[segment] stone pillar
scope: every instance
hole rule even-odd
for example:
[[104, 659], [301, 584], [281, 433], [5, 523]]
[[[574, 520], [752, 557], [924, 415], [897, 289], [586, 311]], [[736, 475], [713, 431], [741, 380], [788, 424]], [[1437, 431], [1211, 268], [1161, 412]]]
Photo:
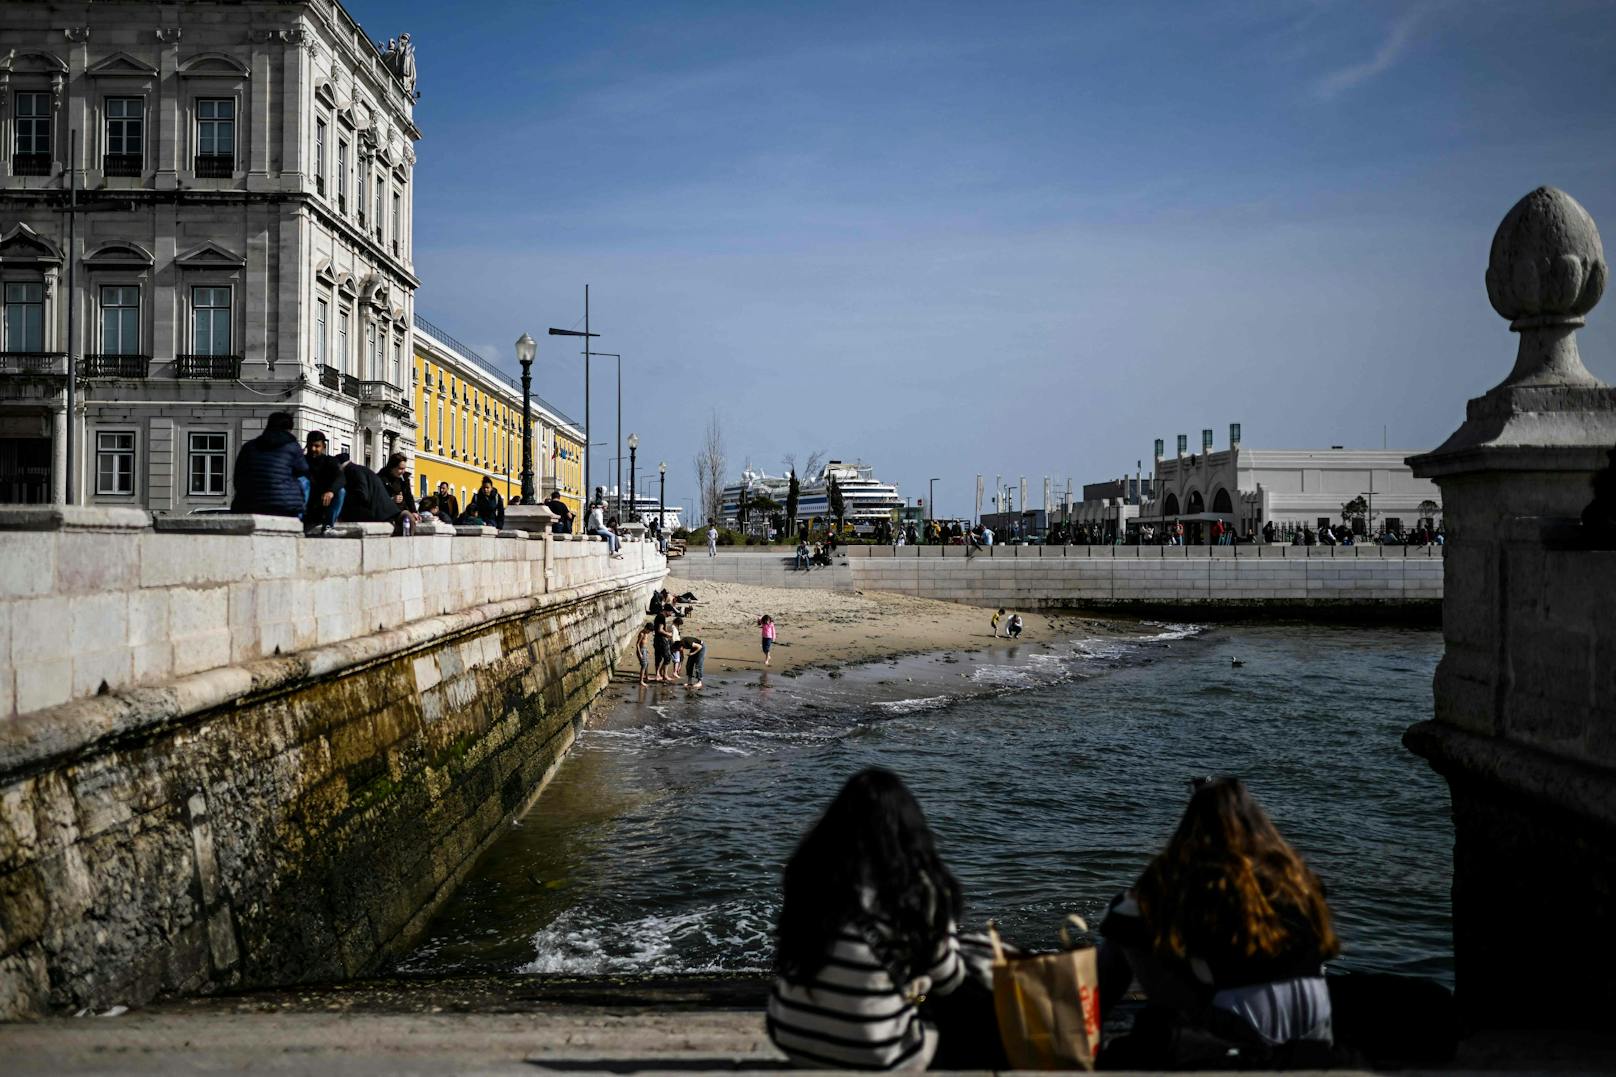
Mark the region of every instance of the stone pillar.
[[1616, 1001], [1616, 723], [1616, 544], [1579, 519], [1593, 496], [1592, 480], [1616, 442], [1616, 390], [1593, 377], [1579, 360], [1574, 333], [1599, 299], [1608, 273], [1595, 223], [1580, 205], [1561, 191], [1542, 187], [1523, 198], [1505, 217], [1493, 240], [1486, 282], [1490, 302], [1521, 337], [1515, 368], [1503, 382], [1468, 404], [1466, 421], [1440, 448], [1408, 460], [1417, 476], [1433, 478], [1442, 491], [1446, 523], [1444, 626], [1446, 648], [1435, 677], [1435, 717], [1408, 730], [1404, 742], [1449, 781], [1455, 827], [1453, 910], [1458, 997], [1470, 1021], [1483, 1027], [1601, 1026]]
[[67, 456], [67, 412], [65, 407], [54, 408], [51, 413], [52, 460], [51, 475], [51, 504], [64, 505], [66, 500]]

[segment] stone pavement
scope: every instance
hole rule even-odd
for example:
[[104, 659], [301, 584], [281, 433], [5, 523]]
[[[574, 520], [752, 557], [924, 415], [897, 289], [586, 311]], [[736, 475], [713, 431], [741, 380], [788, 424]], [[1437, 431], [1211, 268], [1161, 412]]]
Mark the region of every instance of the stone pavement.
[[[32, 1023], [0, 1024], [0, 1070], [9, 1075], [304, 1073], [357, 1077], [429, 1074], [511, 1075], [726, 1072], [775, 1072], [790, 1068], [766, 1039], [761, 1014], [765, 985], [761, 979], [595, 980], [555, 981], [516, 976], [427, 981], [376, 980], [326, 987], [167, 1002], [116, 1016], [58, 1017]], [[1616, 1073], [1616, 1041], [1576, 1033], [1484, 1035], [1466, 1042], [1453, 1072], [1516, 1073]]]

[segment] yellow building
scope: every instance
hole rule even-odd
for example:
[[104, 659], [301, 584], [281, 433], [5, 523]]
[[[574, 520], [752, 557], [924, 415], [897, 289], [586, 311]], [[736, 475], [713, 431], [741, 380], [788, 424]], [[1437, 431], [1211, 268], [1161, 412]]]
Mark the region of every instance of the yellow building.
[[[521, 493], [522, 401], [521, 389], [474, 352], [420, 316], [415, 317], [412, 392], [417, 422], [413, 468], [419, 497], [436, 493], [440, 482], [447, 482], [463, 510], [487, 475], [507, 501]], [[531, 399], [534, 481], [540, 499], [556, 489], [581, 520], [583, 434], [576, 424], [536, 394]]]

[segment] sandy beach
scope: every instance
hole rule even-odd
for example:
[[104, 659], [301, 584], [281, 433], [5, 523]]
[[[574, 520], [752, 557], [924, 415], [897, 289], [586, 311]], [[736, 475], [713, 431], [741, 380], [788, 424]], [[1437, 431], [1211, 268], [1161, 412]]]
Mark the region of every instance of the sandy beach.
[[[699, 600], [681, 632], [700, 638], [709, 649], [708, 673], [764, 668], [757, 619], [767, 612], [777, 625], [777, 638], [769, 668], [782, 671], [839, 666], [916, 653], [973, 651], [994, 645], [989, 609], [890, 593], [777, 588], [704, 580], [690, 581], [671, 575], [665, 586], [675, 595], [693, 591]], [[1088, 620], [1075, 616], [1023, 612], [1023, 642], [1035, 644], [1066, 637]]]

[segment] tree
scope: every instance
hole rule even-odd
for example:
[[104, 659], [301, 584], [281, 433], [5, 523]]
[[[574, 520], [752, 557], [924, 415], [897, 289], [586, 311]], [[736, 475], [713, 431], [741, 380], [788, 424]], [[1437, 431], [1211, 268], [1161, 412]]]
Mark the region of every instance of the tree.
[[695, 456], [694, 461], [698, 479], [698, 487], [701, 513], [710, 520], [719, 521], [721, 516], [723, 481], [726, 465], [721, 427], [715, 410], [709, 418], [701, 449]]
[[788, 488], [785, 506], [785, 514], [788, 528], [795, 533], [796, 527], [802, 477], [806, 476], [811, 479], [818, 468], [823, 455], [823, 450], [817, 450], [810, 453], [804, 468], [800, 473], [797, 467], [795, 454], [787, 454], [782, 458], [788, 474]]
[[1350, 525], [1355, 521], [1366, 519], [1368, 506], [1364, 497], [1360, 495], [1343, 504], [1341, 513], [1343, 521]]
[[828, 479], [827, 488], [828, 507], [831, 515], [836, 519], [838, 534], [842, 530], [846, 509], [845, 500], [838, 481], [834, 475]]

